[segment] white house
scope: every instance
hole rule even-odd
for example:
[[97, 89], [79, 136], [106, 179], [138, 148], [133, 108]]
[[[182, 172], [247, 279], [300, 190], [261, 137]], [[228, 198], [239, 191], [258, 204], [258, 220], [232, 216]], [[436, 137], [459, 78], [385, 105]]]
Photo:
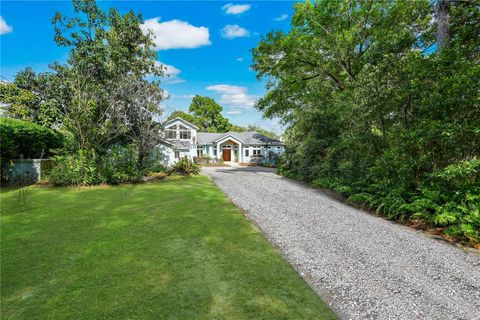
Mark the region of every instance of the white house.
[[165, 126], [165, 133], [166, 143], [161, 146], [162, 150], [165, 155], [165, 160], [166, 164], [171, 164], [186, 156], [191, 159], [195, 157], [207, 156], [213, 159], [222, 160], [225, 162], [252, 162], [254, 158], [263, 157], [269, 159], [281, 155], [284, 151], [284, 145], [281, 141], [269, 138], [257, 132], [252, 131], [244, 132], [210, 133], [202, 132], [198, 132], [198, 127], [181, 118], [176, 118], [167, 122]]

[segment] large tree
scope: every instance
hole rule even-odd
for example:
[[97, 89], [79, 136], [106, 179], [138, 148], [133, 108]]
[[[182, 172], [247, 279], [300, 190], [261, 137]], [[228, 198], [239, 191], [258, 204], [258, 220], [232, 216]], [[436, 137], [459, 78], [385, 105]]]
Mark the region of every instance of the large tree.
[[[71, 48], [67, 64], [56, 68], [58, 76], [64, 79], [71, 94], [71, 101], [61, 109], [64, 128], [70, 132], [74, 137], [79, 149], [90, 149], [100, 152], [117, 139], [129, 132], [128, 122], [132, 99], [137, 99], [138, 92], [131, 96], [130, 83], [138, 83], [148, 75], [161, 75], [161, 67], [155, 66], [156, 54], [152, 49], [153, 43], [149, 34], [145, 35], [140, 28], [142, 17], [131, 12], [122, 15], [113, 8], [107, 13], [102, 11], [93, 0], [82, 1], [74, 0], [73, 5], [76, 16], [68, 19], [58, 11], [53, 19], [55, 30], [55, 40], [58, 45]], [[156, 88], [156, 97], [162, 90], [157, 86], [149, 89], [147, 94], [152, 94], [152, 88]]]
[[[480, 6], [477, 1], [439, 1], [439, 7], [427, 0], [409, 1], [331, 1], [296, 3], [289, 33], [279, 31], [267, 34], [253, 51], [253, 68], [260, 79], [266, 81], [267, 93], [255, 106], [268, 117], [279, 116], [286, 126], [287, 150], [281, 170], [306, 181], [316, 180], [319, 185], [336, 188], [346, 195], [358, 195], [393, 217], [403, 217], [422, 206], [407, 205], [419, 196], [419, 190], [433, 198], [422, 199], [425, 212], [436, 211], [437, 215], [431, 215], [431, 222], [440, 224], [446, 221], [460, 221], [464, 212], [475, 212], [475, 207], [466, 205], [478, 188], [478, 179], [471, 177], [468, 187], [449, 187], [441, 190], [429, 191], [439, 176], [453, 176], [465, 167], [464, 175], [477, 165], [476, 157], [480, 157], [480, 113], [478, 84], [480, 80], [479, 47]], [[445, 214], [446, 200], [459, 206]], [[429, 53], [436, 45], [442, 47], [438, 55]], [[461, 228], [474, 228], [466, 222]], [[437, 29], [440, 34], [436, 41]], [[441, 9], [443, 13], [435, 15]]]
[[215, 100], [209, 97], [204, 97], [196, 95], [193, 99], [189, 107], [189, 111], [197, 120], [197, 122], [203, 131], [212, 132], [225, 132], [229, 131], [232, 125], [229, 123], [228, 119], [224, 117], [221, 113], [223, 109]]

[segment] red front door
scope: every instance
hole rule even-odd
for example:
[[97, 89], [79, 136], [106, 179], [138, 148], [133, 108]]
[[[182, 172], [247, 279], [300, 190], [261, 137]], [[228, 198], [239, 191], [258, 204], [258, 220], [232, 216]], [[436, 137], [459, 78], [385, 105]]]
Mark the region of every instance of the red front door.
[[226, 161], [231, 161], [231, 149], [223, 149], [223, 160]]

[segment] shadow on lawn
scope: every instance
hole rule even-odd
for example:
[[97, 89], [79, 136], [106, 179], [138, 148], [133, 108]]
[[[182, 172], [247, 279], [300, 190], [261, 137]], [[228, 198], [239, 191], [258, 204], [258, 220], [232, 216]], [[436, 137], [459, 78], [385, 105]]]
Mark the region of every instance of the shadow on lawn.
[[197, 176], [150, 184], [84, 188], [34, 188], [31, 199], [36, 205], [25, 214], [15, 216], [14, 194], [3, 195], [8, 199], [8, 222], [2, 230], [2, 300], [6, 302], [2, 307], [5, 317], [31, 318], [35, 317], [54, 318], [113, 318], [246, 319], [316, 319], [322, 312], [323, 304], [299, 276], [276, 252], [268, 242], [213, 184], [206, 176]]

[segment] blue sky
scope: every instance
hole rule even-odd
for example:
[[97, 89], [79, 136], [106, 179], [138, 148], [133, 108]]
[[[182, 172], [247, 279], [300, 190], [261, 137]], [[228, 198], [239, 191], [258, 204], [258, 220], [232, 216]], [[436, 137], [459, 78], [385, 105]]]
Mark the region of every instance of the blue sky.
[[[162, 82], [162, 88], [166, 89], [171, 97], [163, 103], [167, 112], [178, 110], [187, 110], [193, 95], [203, 95], [212, 97], [224, 107], [223, 113], [233, 123], [241, 125], [257, 124], [280, 133], [281, 128], [277, 120], [263, 119], [262, 114], [253, 108], [254, 100], [266, 93], [263, 84], [257, 81], [254, 72], [250, 70], [251, 58], [250, 49], [257, 45], [261, 36], [273, 30], [288, 30], [294, 2], [288, 1], [228, 2], [214, 1], [103, 1], [98, 4], [104, 9], [114, 7], [123, 12], [130, 10], [142, 14], [146, 22], [144, 28], [153, 30], [157, 36], [158, 61], [168, 66], [166, 71], [171, 76]], [[51, 19], [56, 11], [72, 16], [72, 4], [68, 1], [2, 1], [0, 28], [1, 75], [3, 79], [12, 80], [17, 72], [27, 66], [31, 66], [34, 70], [40, 72], [48, 70], [48, 64], [54, 61], [66, 62], [68, 49], [56, 46], [53, 40], [53, 30]]]

